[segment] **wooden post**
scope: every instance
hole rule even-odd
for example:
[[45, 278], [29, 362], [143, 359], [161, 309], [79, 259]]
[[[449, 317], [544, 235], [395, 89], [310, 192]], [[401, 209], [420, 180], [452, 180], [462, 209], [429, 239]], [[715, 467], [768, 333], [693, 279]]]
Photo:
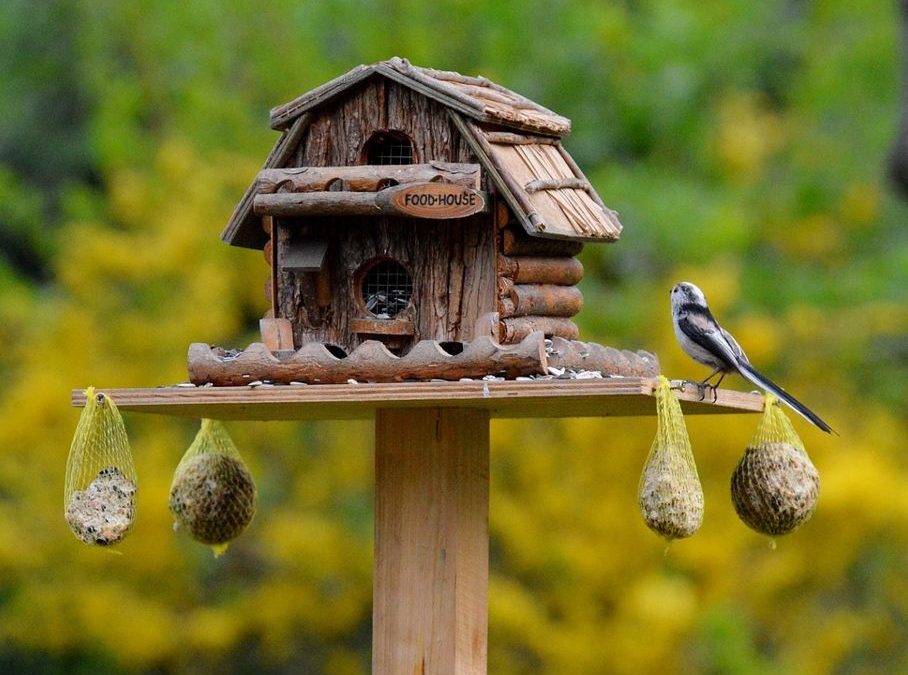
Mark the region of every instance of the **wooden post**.
[[375, 479], [375, 546], [372, 672], [376, 675], [486, 675], [487, 640], [489, 452], [489, 411], [469, 408], [401, 408], [376, 410]]

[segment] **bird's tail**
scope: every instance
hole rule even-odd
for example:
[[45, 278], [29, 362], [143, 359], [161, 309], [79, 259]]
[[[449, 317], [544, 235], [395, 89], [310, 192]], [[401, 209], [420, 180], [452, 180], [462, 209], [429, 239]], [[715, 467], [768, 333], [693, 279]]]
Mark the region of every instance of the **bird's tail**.
[[830, 426], [811, 410], [779, 386], [758, 372], [746, 363], [738, 363], [741, 375], [759, 387], [769, 392], [787, 404], [791, 408], [824, 432], [833, 434], [837, 433]]

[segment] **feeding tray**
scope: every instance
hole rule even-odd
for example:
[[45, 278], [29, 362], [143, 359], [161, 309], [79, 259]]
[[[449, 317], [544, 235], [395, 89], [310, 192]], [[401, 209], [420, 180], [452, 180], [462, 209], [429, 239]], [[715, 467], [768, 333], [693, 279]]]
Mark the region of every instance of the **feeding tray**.
[[[223, 387], [169, 386], [153, 388], [104, 389], [121, 410], [169, 415], [232, 420], [306, 420], [373, 419], [379, 409], [467, 408], [487, 412], [491, 419], [522, 418], [594, 417], [653, 415], [655, 411], [654, 387], [656, 380], [652, 378], [617, 377], [585, 380], [558, 379], [526, 381], [500, 380], [479, 380], [464, 382], [422, 382], [292, 385], [255, 385]], [[685, 414], [762, 412], [763, 395], [725, 389], [707, 390], [705, 397], [694, 383], [672, 382]], [[72, 404], [81, 407], [85, 402], [84, 391], [74, 390]]]

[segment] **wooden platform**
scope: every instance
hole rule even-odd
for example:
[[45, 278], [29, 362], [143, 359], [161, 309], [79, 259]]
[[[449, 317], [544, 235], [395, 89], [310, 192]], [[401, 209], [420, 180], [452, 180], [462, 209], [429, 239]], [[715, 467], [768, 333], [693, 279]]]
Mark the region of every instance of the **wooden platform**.
[[[404, 408], [464, 408], [488, 411], [490, 418], [535, 418], [637, 416], [654, 415], [653, 378], [617, 378], [566, 380], [370, 383], [331, 385], [274, 385], [219, 387], [172, 386], [153, 388], [98, 389], [109, 395], [123, 411], [230, 420], [301, 420], [374, 419], [377, 410]], [[761, 394], [721, 389], [707, 392], [703, 402], [695, 385], [677, 381], [684, 414], [746, 413], [763, 411], [763, 398]], [[73, 406], [85, 406], [84, 390], [73, 390], [72, 397]]]
[[[375, 535], [372, 672], [378, 675], [421, 673], [428, 675], [484, 675], [487, 671], [488, 579], [489, 431], [491, 418], [647, 416], [655, 414], [654, 379], [631, 377], [582, 380], [477, 381], [204, 387], [180, 386], [104, 390], [122, 410], [201, 418], [263, 420], [375, 419]], [[678, 395], [686, 414], [752, 412], [762, 411], [763, 395], [726, 390], [708, 391], [704, 401], [695, 385], [678, 382]], [[85, 406], [84, 390], [72, 392], [74, 406]]]

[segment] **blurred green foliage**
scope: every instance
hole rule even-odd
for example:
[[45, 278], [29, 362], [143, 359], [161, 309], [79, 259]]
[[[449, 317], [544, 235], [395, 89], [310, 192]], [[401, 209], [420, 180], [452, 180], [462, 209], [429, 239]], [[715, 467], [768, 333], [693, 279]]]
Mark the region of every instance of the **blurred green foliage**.
[[366, 673], [369, 668], [371, 573], [371, 426], [363, 423], [248, 423], [229, 426], [260, 485], [260, 515], [222, 559], [173, 532], [166, 504], [171, 472], [196, 431], [192, 422], [138, 415], [126, 418], [140, 477], [138, 523], [117, 556], [83, 546], [66, 530], [61, 503], [65, 458], [78, 413], [66, 405], [73, 386], [151, 386], [185, 380], [185, 348], [195, 340], [243, 347], [254, 339], [267, 269], [258, 252], [223, 247], [217, 236], [276, 137], [267, 127], [267, 110], [357, 65], [400, 54], [418, 64], [485, 75], [573, 118], [569, 149], [627, 228], [620, 244], [585, 249], [583, 336], [605, 344], [657, 351], [668, 376], [698, 378], [706, 374], [674, 345], [668, 314], [668, 288], [679, 279], [697, 282], [755, 362], [830, 420], [842, 436], [830, 439], [795, 421], [822, 477], [821, 500], [813, 520], [774, 549], [736, 520], [728, 495], [728, 478], [758, 420], [750, 415], [688, 420], [706, 495], [705, 525], [694, 538], [665, 547], [644, 525], [636, 509], [635, 486], [655, 429], [652, 418], [501, 422], [493, 425], [490, 673], [908, 673], [908, 463], [905, 448], [908, 367], [908, 214], [884, 183], [884, 160], [898, 114], [898, 29], [895, 2], [693, 0], [352, 2], [132, 0], [8, 0], [0, 5], [0, 368], [5, 384], [0, 399], [0, 671], [22, 673]]

